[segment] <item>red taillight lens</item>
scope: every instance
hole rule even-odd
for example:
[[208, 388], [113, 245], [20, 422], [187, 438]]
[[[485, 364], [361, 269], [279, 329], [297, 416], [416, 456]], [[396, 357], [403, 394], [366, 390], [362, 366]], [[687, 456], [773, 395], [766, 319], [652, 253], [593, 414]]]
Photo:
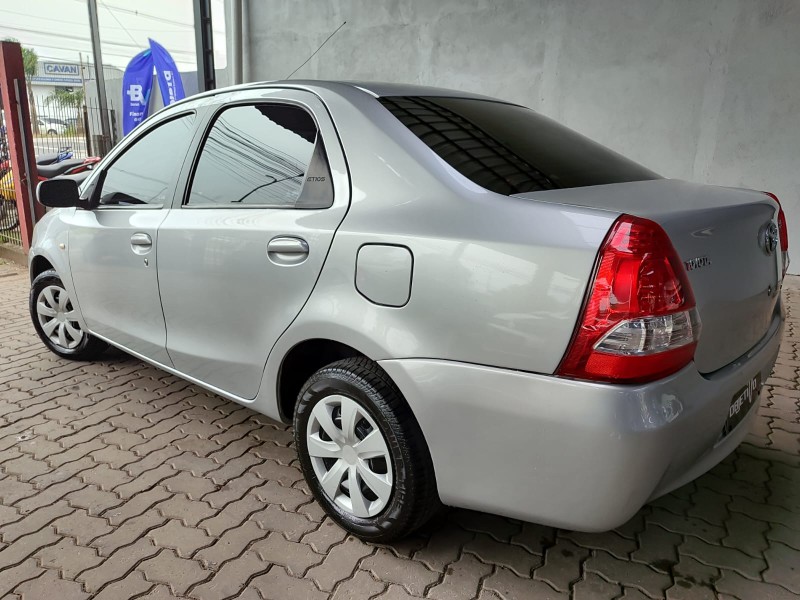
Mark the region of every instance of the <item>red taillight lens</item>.
[[786, 222], [785, 214], [782, 208], [781, 202], [775, 194], [768, 192], [763, 192], [774, 200], [775, 200], [779, 207], [778, 216], [778, 224], [780, 239], [781, 252], [788, 252], [788, 232]]
[[558, 375], [575, 378], [625, 383], [638, 383], [653, 380], [678, 371], [693, 359], [700, 328], [693, 294], [681, 261], [664, 230], [657, 223], [623, 214], [616, 222], [604, 241], [582, 318], [571, 343], [557, 371]]

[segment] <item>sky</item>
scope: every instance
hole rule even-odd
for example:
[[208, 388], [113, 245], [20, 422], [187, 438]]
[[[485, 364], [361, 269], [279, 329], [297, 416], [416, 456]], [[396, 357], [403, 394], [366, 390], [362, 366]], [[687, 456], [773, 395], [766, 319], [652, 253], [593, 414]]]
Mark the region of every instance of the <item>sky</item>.
[[[182, 71], [196, 70], [196, 61], [193, 4], [192, 0], [97, 0], [101, 47], [104, 64], [124, 69], [128, 62], [135, 54], [148, 47], [148, 37], [153, 38], [168, 50]], [[91, 54], [87, 0], [0, 0], [0, 39], [15, 38], [24, 46], [32, 47], [43, 61], [79, 62], [81, 53], [85, 63]], [[214, 34], [215, 67], [225, 67], [225, 32], [223, 0], [212, 0], [212, 19]]]

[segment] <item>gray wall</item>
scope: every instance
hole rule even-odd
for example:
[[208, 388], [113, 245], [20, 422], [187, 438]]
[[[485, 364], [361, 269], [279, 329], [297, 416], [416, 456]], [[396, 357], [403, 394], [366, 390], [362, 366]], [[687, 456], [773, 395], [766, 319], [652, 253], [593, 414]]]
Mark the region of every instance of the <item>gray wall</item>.
[[251, 80], [281, 79], [302, 63], [344, 19], [349, 22], [294, 78], [358, 79], [411, 82], [485, 93], [530, 106], [669, 177], [773, 191], [781, 198], [787, 213], [795, 260], [791, 272], [800, 273], [800, 2], [793, 0], [578, 0], [563, 2], [540, 0], [341, 0], [329, 2], [318, 0], [249, 0], [245, 13], [245, 72]]

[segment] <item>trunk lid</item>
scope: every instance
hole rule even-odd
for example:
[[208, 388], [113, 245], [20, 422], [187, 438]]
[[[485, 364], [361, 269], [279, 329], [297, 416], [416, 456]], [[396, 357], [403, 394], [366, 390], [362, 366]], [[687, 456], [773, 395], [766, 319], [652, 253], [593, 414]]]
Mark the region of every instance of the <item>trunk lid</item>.
[[701, 374], [716, 371], [743, 355], [764, 337], [774, 316], [779, 295], [783, 267], [780, 245], [768, 252], [766, 241], [770, 226], [777, 224], [778, 204], [764, 193], [751, 190], [698, 185], [674, 180], [650, 181], [527, 193], [518, 196], [543, 201], [601, 209], [650, 219], [660, 224], [668, 234], [684, 265], [693, 290], [702, 324], [702, 331], [695, 355], [695, 363]]

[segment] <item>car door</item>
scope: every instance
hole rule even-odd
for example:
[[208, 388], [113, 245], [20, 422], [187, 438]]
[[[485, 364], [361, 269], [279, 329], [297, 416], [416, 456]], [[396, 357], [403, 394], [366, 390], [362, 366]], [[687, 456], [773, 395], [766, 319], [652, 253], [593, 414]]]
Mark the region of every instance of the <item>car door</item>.
[[308, 91], [262, 90], [232, 93], [214, 107], [193, 167], [185, 174], [188, 184], [180, 207], [170, 212], [159, 230], [158, 265], [162, 305], [167, 329], [167, 349], [176, 369], [206, 384], [247, 401], [257, 395], [268, 354], [280, 335], [294, 319], [312, 291], [337, 228], [346, 211], [350, 194], [344, 158], [333, 124], [320, 100]]
[[184, 113], [157, 123], [145, 130], [112, 159], [90, 183], [94, 187], [93, 198], [98, 198], [98, 205], [92, 210], [77, 210], [71, 215], [68, 249], [73, 282], [86, 324], [92, 332], [147, 358], [169, 365], [170, 361], [165, 349], [166, 330], [159, 297], [156, 250], [159, 227], [172, 205], [177, 179], [194, 133], [195, 113]]

